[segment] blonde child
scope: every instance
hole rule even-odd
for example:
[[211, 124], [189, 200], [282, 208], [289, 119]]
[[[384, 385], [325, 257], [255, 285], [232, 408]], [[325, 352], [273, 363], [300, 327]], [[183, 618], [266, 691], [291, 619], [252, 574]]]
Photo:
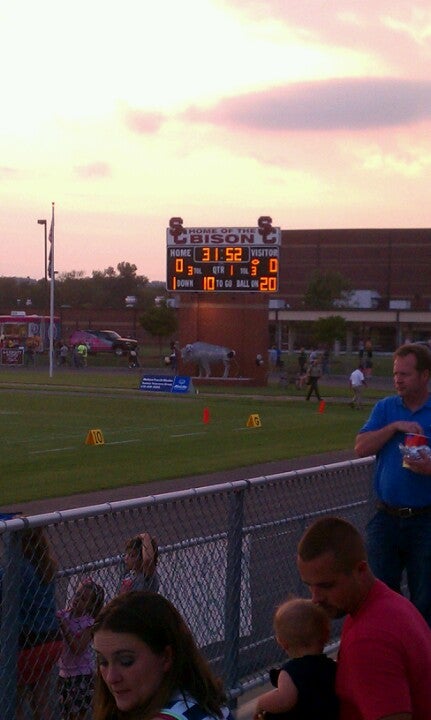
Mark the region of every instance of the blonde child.
[[338, 720], [338, 703], [335, 693], [335, 679], [336, 663], [324, 654], [324, 646], [328, 641], [330, 633], [330, 621], [325, 611], [310, 600], [296, 598], [288, 600], [277, 608], [274, 618], [274, 628], [277, 642], [286, 652], [290, 658], [279, 671], [271, 671], [271, 680], [277, 688], [260, 696], [257, 702], [255, 720], [267, 720], [276, 714], [278, 720], [284, 719], [301, 720]]
[[126, 573], [121, 582], [120, 593], [132, 591], [145, 591], [158, 592], [159, 586], [159, 580], [157, 571], [158, 553], [158, 546], [156, 540], [145, 532], [133, 537], [127, 541], [125, 551], [124, 561], [126, 568]]
[[73, 597], [70, 607], [58, 612], [58, 616], [63, 642], [63, 648], [59, 663], [60, 698], [62, 707], [62, 719], [67, 720], [83, 720], [88, 717], [92, 702], [94, 686], [95, 660], [91, 643], [94, 620], [102, 608], [104, 600], [104, 589], [90, 579], [86, 579], [79, 586]]

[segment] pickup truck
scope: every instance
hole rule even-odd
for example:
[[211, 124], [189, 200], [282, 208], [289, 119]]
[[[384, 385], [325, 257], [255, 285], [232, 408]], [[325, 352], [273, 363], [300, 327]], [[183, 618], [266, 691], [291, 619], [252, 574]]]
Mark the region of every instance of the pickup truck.
[[87, 344], [88, 352], [94, 355], [101, 352], [111, 352], [118, 356], [126, 355], [132, 349], [137, 349], [137, 340], [130, 338], [122, 338], [117, 332], [110, 330], [75, 330], [69, 338], [69, 343], [72, 347], [81, 343]]

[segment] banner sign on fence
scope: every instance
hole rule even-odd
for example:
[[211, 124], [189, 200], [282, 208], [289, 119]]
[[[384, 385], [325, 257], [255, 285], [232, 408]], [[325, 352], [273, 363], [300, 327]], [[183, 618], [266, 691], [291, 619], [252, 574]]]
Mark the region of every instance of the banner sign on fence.
[[23, 365], [24, 359], [24, 347], [19, 347], [17, 348], [2, 348], [0, 357], [2, 365]]
[[190, 376], [149, 375], [145, 375], [141, 378], [139, 390], [155, 392], [180, 393], [185, 393], [191, 391], [193, 387]]

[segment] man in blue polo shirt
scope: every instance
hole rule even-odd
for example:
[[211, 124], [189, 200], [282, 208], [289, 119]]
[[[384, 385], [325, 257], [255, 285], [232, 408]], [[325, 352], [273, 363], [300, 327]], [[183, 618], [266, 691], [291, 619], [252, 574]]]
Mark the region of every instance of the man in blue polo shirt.
[[400, 591], [402, 572], [406, 570], [410, 598], [431, 626], [431, 455], [421, 450], [417, 459], [408, 461], [408, 467], [403, 466], [403, 458], [399, 445], [404, 444], [406, 434], [425, 434], [428, 446], [431, 433], [431, 403], [428, 386], [431, 375], [431, 353], [424, 344], [405, 344], [394, 353], [393, 373], [396, 395], [379, 400], [356, 438], [355, 451], [359, 458], [376, 454], [376, 468], [374, 480], [374, 488], [377, 498], [377, 512], [367, 526], [367, 546], [370, 565], [375, 575], [396, 591]]

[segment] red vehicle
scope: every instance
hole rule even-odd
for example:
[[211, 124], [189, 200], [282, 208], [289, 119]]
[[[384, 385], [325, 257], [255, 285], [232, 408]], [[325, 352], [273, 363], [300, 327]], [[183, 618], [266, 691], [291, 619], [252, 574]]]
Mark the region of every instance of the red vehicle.
[[69, 342], [70, 346], [74, 346], [83, 343], [87, 346], [88, 350], [91, 354], [96, 354], [102, 352], [106, 352], [113, 353], [118, 356], [126, 354], [132, 349], [137, 350], [137, 340], [129, 338], [122, 338], [117, 332], [110, 330], [75, 330], [70, 337]]

